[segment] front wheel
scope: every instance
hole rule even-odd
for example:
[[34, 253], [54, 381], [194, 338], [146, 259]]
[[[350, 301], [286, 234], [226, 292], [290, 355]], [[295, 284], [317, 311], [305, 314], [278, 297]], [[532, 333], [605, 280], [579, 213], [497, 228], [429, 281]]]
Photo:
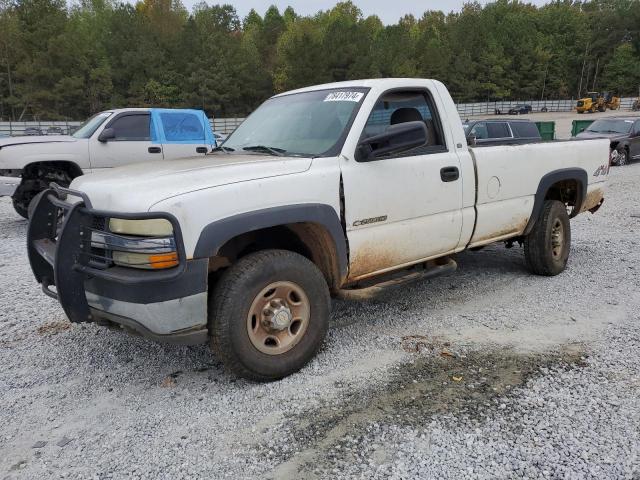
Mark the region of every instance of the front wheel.
[[615, 161], [615, 165], [618, 166], [623, 166], [627, 164], [628, 162], [628, 154], [626, 148], [621, 148], [623, 149], [617, 150], [617, 154], [618, 154]]
[[41, 168], [34, 177], [24, 177], [12, 196], [12, 201], [14, 209], [19, 215], [26, 219], [29, 219], [30, 207], [35, 197], [41, 192], [49, 188], [50, 183], [54, 182], [63, 187], [68, 187], [73, 179], [67, 171], [50, 168]]
[[266, 250], [247, 255], [239, 260], [222, 275], [210, 296], [209, 307], [209, 320], [211, 336], [211, 348], [225, 366], [239, 376], [256, 381], [270, 381], [279, 379], [298, 371], [315, 356], [327, 333], [330, 302], [328, 286], [321, 272], [311, 261], [299, 254], [283, 250]]
[[524, 239], [525, 258], [528, 266], [532, 272], [539, 275], [554, 276], [565, 270], [570, 252], [571, 238], [570, 221], [565, 204], [556, 200], [547, 200], [544, 204], [540, 217], [529, 234]]

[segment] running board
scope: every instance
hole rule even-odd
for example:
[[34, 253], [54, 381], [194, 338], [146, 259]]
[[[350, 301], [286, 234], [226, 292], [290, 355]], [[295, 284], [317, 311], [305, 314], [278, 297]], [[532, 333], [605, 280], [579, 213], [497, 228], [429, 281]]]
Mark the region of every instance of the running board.
[[451, 258], [446, 258], [446, 263], [441, 263], [431, 267], [426, 266], [431, 262], [424, 264], [426, 269], [415, 272], [407, 273], [398, 277], [398, 272], [394, 272], [395, 276], [392, 278], [386, 277], [387, 279], [375, 284], [369, 286], [358, 288], [357, 287], [338, 290], [336, 297], [349, 300], [367, 300], [375, 297], [388, 289], [408, 284], [414, 282], [454, 272], [457, 268], [457, 263]]

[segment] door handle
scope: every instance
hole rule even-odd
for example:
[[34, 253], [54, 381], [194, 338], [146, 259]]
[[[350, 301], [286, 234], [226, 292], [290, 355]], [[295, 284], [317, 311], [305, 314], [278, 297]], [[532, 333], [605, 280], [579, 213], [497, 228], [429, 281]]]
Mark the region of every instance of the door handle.
[[196, 151], [197, 153], [206, 154], [208, 151], [207, 147], [196, 147]]
[[440, 171], [441, 180], [444, 182], [448, 182], [455, 181], [459, 178], [459, 170], [457, 167], [451, 166], [449, 167], [443, 167]]
[[148, 150], [149, 153], [162, 153], [162, 151], [161, 147], [149, 147]]

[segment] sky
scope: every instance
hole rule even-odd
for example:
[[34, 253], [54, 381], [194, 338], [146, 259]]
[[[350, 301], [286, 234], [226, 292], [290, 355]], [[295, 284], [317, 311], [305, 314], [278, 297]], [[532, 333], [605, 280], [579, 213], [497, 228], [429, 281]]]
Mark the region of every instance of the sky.
[[[355, 4], [362, 10], [365, 16], [376, 14], [386, 24], [396, 23], [404, 14], [411, 13], [418, 17], [428, 10], [441, 10], [447, 13], [453, 10], [460, 10], [466, 0], [353, 0]], [[270, 5], [275, 4], [282, 12], [288, 6], [292, 6], [299, 15], [307, 15], [332, 8], [338, 1], [335, 0], [232, 0], [207, 0], [208, 4], [227, 3], [233, 5], [242, 19], [253, 7], [259, 13], [263, 15]], [[182, 0], [183, 4], [189, 9], [201, 0]], [[527, 0], [531, 3], [541, 5], [548, 2], [544, 0]], [[480, 0], [481, 4], [489, 3], [485, 0]]]

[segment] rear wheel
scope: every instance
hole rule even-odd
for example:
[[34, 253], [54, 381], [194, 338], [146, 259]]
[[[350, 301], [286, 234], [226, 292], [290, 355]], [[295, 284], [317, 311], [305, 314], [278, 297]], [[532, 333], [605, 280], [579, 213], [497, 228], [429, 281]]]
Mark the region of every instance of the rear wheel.
[[72, 180], [71, 176], [67, 171], [43, 167], [38, 169], [36, 177], [24, 177], [14, 193], [12, 197], [12, 201], [14, 209], [18, 214], [24, 218], [29, 218], [30, 206], [34, 198], [41, 192], [48, 188], [50, 183], [54, 182], [63, 187], [68, 187]]
[[526, 263], [532, 272], [539, 275], [554, 276], [565, 270], [570, 251], [571, 237], [570, 222], [566, 207], [562, 202], [555, 200], [547, 200], [544, 204], [540, 217], [531, 231], [525, 238], [524, 243]]
[[217, 283], [209, 302], [209, 318], [212, 350], [229, 369], [239, 376], [256, 381], [268, 381], [280, 379], [297, 371], [310, 361], [321, 346], [327, 331], [330, 306], [328, 286], [322, 274], [315, 265], [303, 256], [293, 252], [281, 250], [266, 250], [243, 257], [226, 271]]

